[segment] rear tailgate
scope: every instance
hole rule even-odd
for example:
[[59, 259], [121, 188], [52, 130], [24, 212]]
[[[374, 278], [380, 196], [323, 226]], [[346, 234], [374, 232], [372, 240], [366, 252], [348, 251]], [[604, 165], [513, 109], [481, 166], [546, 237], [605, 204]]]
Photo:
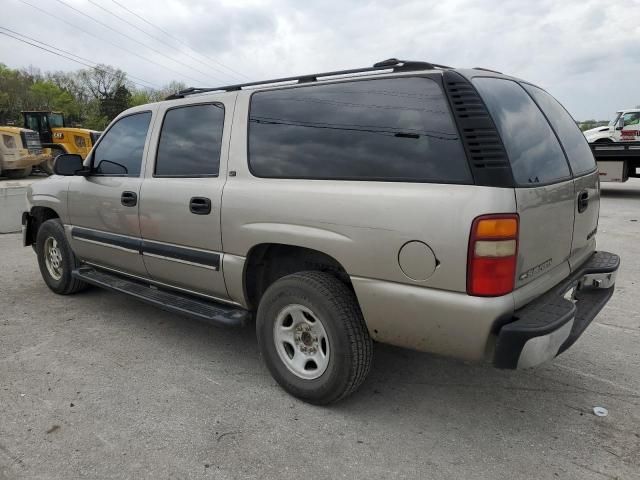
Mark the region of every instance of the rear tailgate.
[[524, 87], [542, 110], [560, 141], [573, 173], [574, 179], [574, 226], [570, 257], [569, 261], [572, 271], [576, 270], [591, 254], [595, 249], [595, 237], [598, 223], [600, 199], [599, 178], [593, 154], [583, 134], [579, 131], [573, 118], [553, 97], [543, 90], [532, 85], [524, 84]]
[[574, 225], [574, 231], [570, 261], [572, 271], [580, 266], [596, 248], [596, 235], [598, 223], [600, 198], [599, 179], [598, 171], [578, 177], [574, 181], [577, 194], [576, 201], [576, 209]]
[[[515, 191], [517, 211], [520, 217], [520, 229], [515, 288], [519, 288], [557, 267], [564, 266], [568, 274], [567, 262], [571, 254], [575, 212], [575, 186], [563, 150], [547, 120], [525, 89], [515, 81], [499, 78], [482, 77], [473, 79], [473, 84], [481, 95], [495, 122], [508, 155], [516, 185]], [[553, 286], [544, 284], [538, 287], [541, 292]], [[555, 276], [547, 276], [547, 281], [553, 283]]]

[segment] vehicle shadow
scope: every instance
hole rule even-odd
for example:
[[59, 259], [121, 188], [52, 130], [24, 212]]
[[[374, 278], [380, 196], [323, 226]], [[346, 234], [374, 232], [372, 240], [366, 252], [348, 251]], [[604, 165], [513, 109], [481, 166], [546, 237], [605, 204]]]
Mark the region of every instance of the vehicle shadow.
[[635, 199], [640, 198], [640, 188], [634, 189], [622, 189], [601, 187], [600, 193], [602, 198], [619, 198], [621, 199], [626, 198]]
[[[400, 416], [431, 416], [434, 409], [466, 416], [471, 423], [477, 414], [493, 416], [496, 422], [503, 423], [506, 411], [519, 415], [526, 412], [538, 415], [587, 414], [596, 398], [603, 397], [626, 400], [640, 407], [640, 395], [628, 397], [623, 389], [617, 391], [609, 385], [594, 385], [594, 379], [562, 367], [564, 355], [573, 355], [571, 350], [548, 364], [535, 369], [514, 371], [494, 369], [491, 365], [470, 363], [377, 343], [374, 346], [374, 359], [369, 376], [359, 390], [350, 397], [328, 408], [356, 417], [384, 412], [391, 408]], [[133, 299], [97, 289], [92, 289], [83, 295], [83, 301], [100, 311], [115, 310], [112, 320], [118, 322], [133, 335], [146, 335], [153, 330], [155, 341], [163, 345], [159, 349], [187, 359], [203, 373], [212, 368], [211, 363], [223, 367], [219, 374], [244, 377], [243, 382], [253, 382], [259, 378], [262, 387], [275, 386], [260, 356], [253, 323], [244, 328], [224, 328], [168, 313]], [[319, 408], [291, 399], [302, 409]]]

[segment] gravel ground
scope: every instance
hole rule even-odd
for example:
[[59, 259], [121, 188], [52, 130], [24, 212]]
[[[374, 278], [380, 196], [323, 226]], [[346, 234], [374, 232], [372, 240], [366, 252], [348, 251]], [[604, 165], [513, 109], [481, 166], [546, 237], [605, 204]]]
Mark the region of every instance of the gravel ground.
[[[531, 371], [501, 371], [376, 344], [373, 371], [359, 392], [338, 405], [327, 408], [312, 407], [285, 394], [270, 377], [260, 359], [252, 330], [224, 330], [177, 317], [123, 296], [95, 289], [69, 298], [52, 294], [42, 283], [32, 249], [21, 247], [19, 234], [0, 235], [0, 437], [0, 479], [150, 478], [157, 479], [405, 478], [546, 479], [640, 479], [640, 180], [620, 185], [604, 185], [598, 247], [621, 254], [623, 263], [614, 297], [574, 347], [550, 364]], [[610, 415], [600, 418], [591, 413], [594, 406], [606, 406]]]

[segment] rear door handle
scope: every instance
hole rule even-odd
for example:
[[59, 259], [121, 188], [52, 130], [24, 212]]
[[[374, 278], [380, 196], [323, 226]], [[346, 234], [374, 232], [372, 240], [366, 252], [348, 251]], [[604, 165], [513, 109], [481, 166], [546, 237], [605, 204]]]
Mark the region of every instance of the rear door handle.
[[204, 197], [192, 197], [189, 204], [190, 212], [199, 215], [206, 215], [210, 214], [211, 210], [211, 199]]
[[128, 191], [124, 191], [121, 196], [121, 202], [123, 206], [125, 206], [132, 207], [137, 205], [137, 194], [134, 192]]
[[585, 211], [588, 207], [589, 197], [588, 191], [584, 190], [584, 191], [580, 192], [578, 196], [578, 212], [581, 213]]

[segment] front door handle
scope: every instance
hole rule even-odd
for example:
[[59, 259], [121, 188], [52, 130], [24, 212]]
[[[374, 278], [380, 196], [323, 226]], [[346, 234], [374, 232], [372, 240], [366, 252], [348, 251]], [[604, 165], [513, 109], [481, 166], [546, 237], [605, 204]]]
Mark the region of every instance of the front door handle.
[[580, 192], [578, 196], [578, 203], [577, 207], [578, 209], [578, 213], [581, 213], [585, 211], [588, 207], [589, 196], [588, 191], [584, 190], [585, 191]]
[[134, 192], [128, 191], [124, 191], [121, 196], [121, 202], [123, 206], [125, 206], [132, 207], [137, 205], [137, 194]]
[[210, 214], [211, 210], [211, 199], [204, 197], [192, 197], [189, 204], [190, 212], [199, 215], [206, 215]]

